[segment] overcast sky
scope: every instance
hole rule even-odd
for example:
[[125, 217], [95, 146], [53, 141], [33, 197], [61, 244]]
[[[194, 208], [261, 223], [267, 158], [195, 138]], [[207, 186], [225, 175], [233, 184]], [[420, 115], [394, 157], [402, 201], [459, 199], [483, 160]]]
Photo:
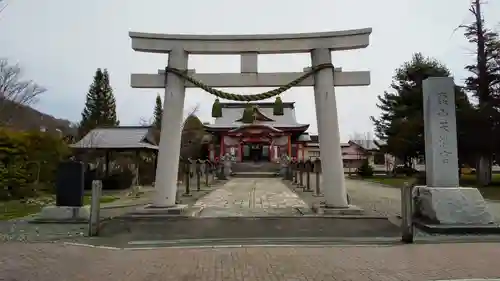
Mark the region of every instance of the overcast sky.
[[[289, 33], [330, 31], [372, 27], [371, 44], [367, 49], [333, 53], [333, 63], [344, 70], [371, 70], [372, 85], [368, 87], [343, 87], [336, 90], [342, 140], [346, 140], [354, 133], [372, 132], [372, 126], [369, 116], [379, 114], [376, 104], [378, 95], [388, 88], [395, 68], [411, 58], [412, 53], [419, 52], [438, 58], [452, 70], [457, 82], [461, 83], [466, 75], [463, 66], [472, 61], [471, 48], [464, 39], [462, 30], [454, 31], [458, 25], [472, 21], [468, 10], [469, 0], [310, 0], [306, 1], [272, 0], [239, 1], [235, 0], [140, 0], [4, 0], [9, 4], [0, 15], [0, 56], [21, 64], [26, 76], [49, 89], [35, 107], [56, 117], [79, 121], [87, 91], [97, 67], [108, 68], [116, 97], [118, 114], [122, 125], [137, 125], [141, 118], [151, 118], [157, 90], [130, 89], [130, 73], [155, 73], [167, 64], [167, 55], [133, 52], [128, 31], [166, 33], [213, 34]], [[311, 124], [309, 132], [317, 132], [312, 88], [296, 88], [285, 93], [282, 100], [296, 102], [297, 121]], [[307, 54], [288, 55], [267, 55], [259, 57], [259, 71], [300, 71], [311, 64]], [[190, 56], [189, 67], [199, 72], [239, 72], [239, 56]], [[185, 112], [200, 104], [198, 115], [203, 121], [211, 121], [212, 96], [200, 90], [188, 88]], [[483, 9], [489, 25], [499, 27], [500, 15], [500, 1], [490, 0]], [[268, 89], [232, 89], [239, 93], [256, 93]]]

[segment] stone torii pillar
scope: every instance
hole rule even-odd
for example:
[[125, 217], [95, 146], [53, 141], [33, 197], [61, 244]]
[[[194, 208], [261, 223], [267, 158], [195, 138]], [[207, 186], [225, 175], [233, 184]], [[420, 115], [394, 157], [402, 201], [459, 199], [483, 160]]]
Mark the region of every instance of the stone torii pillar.
[[[320, 156], [322, 163], [323, 174], [322, 172], [323, 181], [321, 185], [325, 197], [326, 207], [332, 209], [343, 209], [349, 207], [345, 183], [342, 154], [341, 150], [339, 126], [335, 90], [333, 77], [334, 73], [332, 69], [324, 69], [314, 75], [314, 91], [320, 148]], [[312, 66], [319, 65], [325, 63], [331, 63], [331, 53], [329, 49], [313, 49], [311, 53]]]
[[[182, 70], [187, 70], [190, 76], [210, 87], [219, 88], [248, 87], [281, 87], [303, 75], [306, 69], [302, 72], [258, 73], [258, 54], [301, 53], [311, 53], [313, 66], [325, 63], [331, 63], [331, 51], [366, 48], [369, 44], [371, 28], [331, 32], [292, 34], [252, 35], [178, 35], [129, 32], [134, 51], [169, 54], [168, 66]], [[365, 86], [370, 84], [370, 73], [366, 71], [343, 72], [340, 68], [321, 70], [312, 77], [307, 78], [296, 86], [314, 86], [317, 119], [319, 132], [321, 156], [323, 163], [323, 175], [322, 189], [325, 195], [327, 209], [344, 213], [348, 210], [358, 210], [348, 205], [344, 178], [334, 86]], [[171, 73], [165, 75], [164, 70], [159, 70], [157, 74], [131, 74], [131, 84], [132, 88], [165, 88], [164, 112], [162, 122], [161, 137], [156, 175], [156, 193], [152, 207], [175, 207], [175, 201], [182, 118], [185, 94], [185, 87], [196, 87]], [[198, 73], [187, 69], [188, 54], [239, 54], [241, 58], [241, 73]]]
[[[185, 83], [183, 79], [172, 73], [167, 73], [166, 78], [162, 122], [160, 137], [158, 160], [158, 164], [156, 172], [156, 180], [155, 185], [156, 191], [156, 195], [153, 200], [154, 207], [171, 207], [175, 205], [177, 189], [177, 178], [179, 165], [181, 138], [181, 130], [185, 97]], [[169, 53], [168, 65], [180, 69], [187, 69], [188, 61], [188, 53], [181, 49], [174, 49]]]

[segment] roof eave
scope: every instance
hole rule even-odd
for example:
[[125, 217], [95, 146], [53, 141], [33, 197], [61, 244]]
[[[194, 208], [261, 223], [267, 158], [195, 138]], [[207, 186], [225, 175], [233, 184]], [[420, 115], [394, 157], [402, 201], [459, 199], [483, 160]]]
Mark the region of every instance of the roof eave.
[[[308, 124], [298, 124], [294, 126], [273, 126], [273, 127], [282, 131], [304, 131], [308, 129], [310, 125]], [[218, 132], [231, 130], [239, 128], [239, 126], [231, 126], [217, 127], [213, 127], [210, 125], [203, 125], [205, 130], [209, 132]]]

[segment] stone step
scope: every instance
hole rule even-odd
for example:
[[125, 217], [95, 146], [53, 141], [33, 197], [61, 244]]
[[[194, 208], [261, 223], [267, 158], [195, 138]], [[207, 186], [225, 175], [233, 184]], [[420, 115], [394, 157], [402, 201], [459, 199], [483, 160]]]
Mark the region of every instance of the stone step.
[[268, 162], [241, 162], [239, 163], [234, 163], [232, 166], [232, 171], [237, 172], [275, 172], [279, 171], [280, 167], [280, 165], [276, 163]]
[[278, 177], [278, 176], [277, 172], [235, 172], [232, 176], [232, 177], [237, 178], [269, 178]]

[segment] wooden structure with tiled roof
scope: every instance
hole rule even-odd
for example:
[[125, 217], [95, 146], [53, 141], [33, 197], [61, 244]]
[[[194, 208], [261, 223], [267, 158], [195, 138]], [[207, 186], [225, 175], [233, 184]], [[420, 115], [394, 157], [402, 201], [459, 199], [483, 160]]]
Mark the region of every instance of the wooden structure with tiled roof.
[[[216, 118], [214, 123], [210, 124], [204, 124], [205, 130], [213, 136], [209, 154], [211, 159], [221, 156], [228, 152], [236, 156], [237, 162], [248, 161], [273, 161], [278, 159], [284, 153], [296, 158], [303, 150], [304, 144], [308, 140], [303, 140], [309, 125], [298, 123], [296, 119], [294, 102], [283, 102], [283, 114], [275, 115], [273, 111], [274, 103], [258, 102], [260, 103], [221, 103], [222, 111], [222, 116]], [[253, 118], [251, 123], [244, 121], [244, 113], [249, 107], [253, 108]]]

